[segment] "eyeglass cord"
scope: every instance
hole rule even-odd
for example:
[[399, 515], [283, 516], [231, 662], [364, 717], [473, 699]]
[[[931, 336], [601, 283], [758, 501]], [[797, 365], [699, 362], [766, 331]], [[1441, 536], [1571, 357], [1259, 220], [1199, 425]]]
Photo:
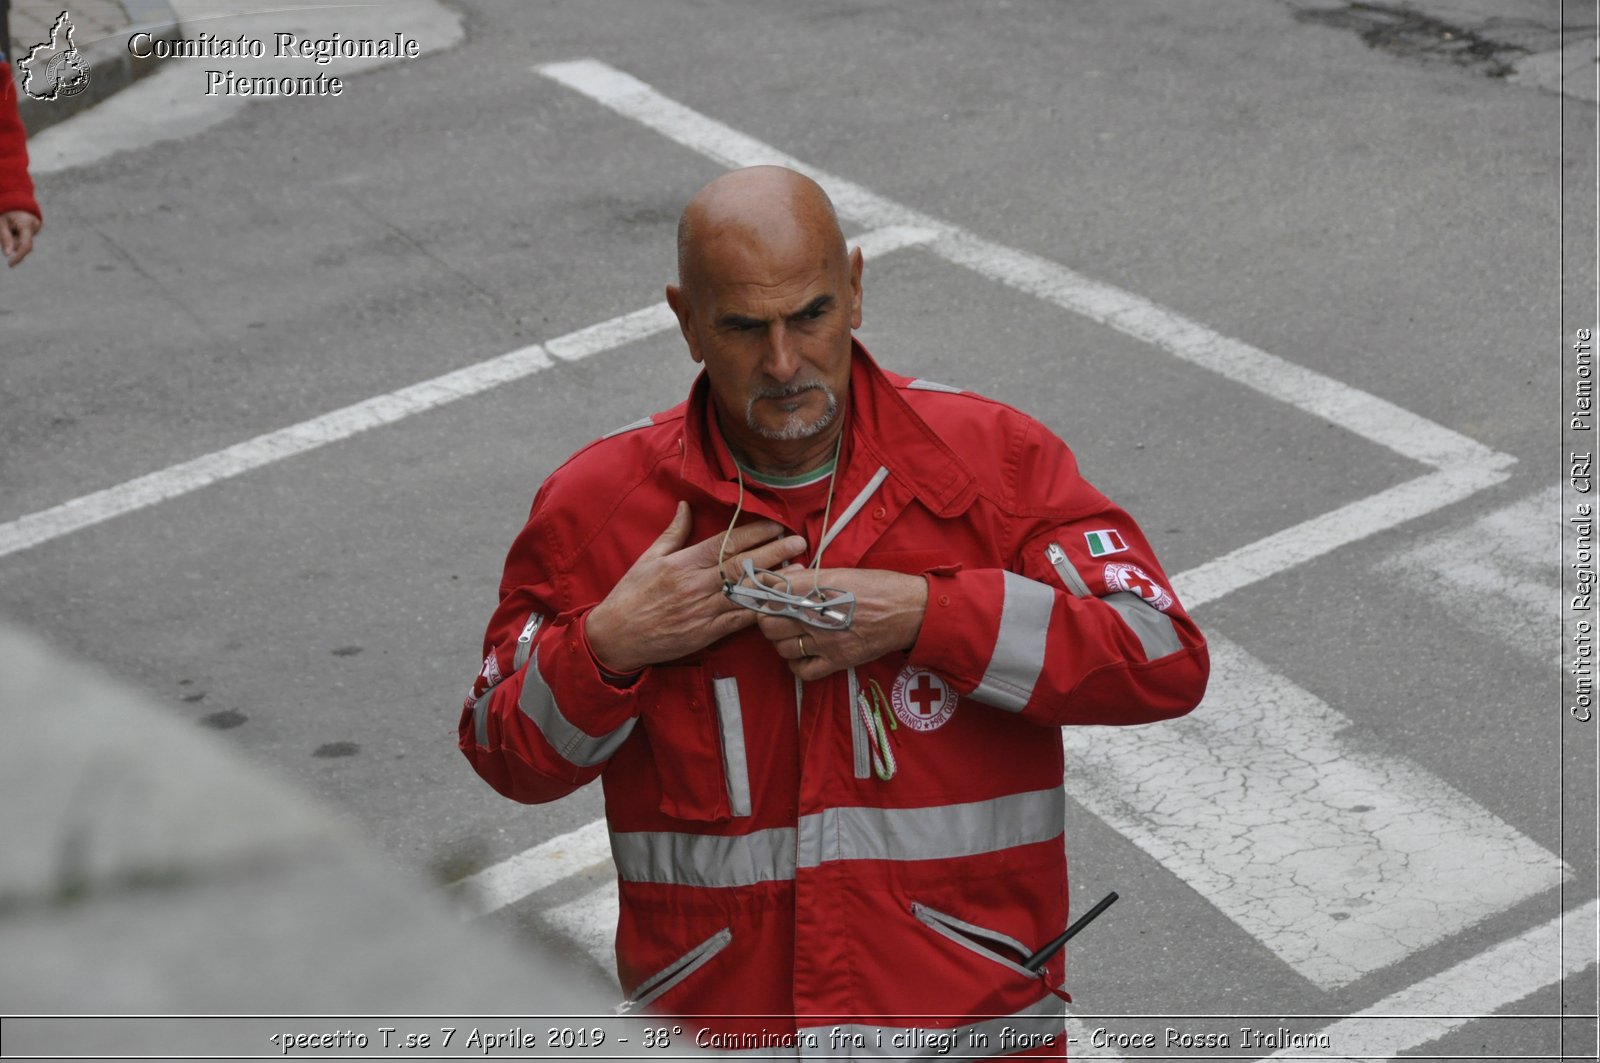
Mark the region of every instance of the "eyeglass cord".
[[[724, 565], [729, 538], [742, 512], [745, 490], [740, 463], [735, 456], [734, 461], [738, 493], [735, 511], [723, 538], [719, 552], [719, 571], [724, 587], [732, 586], [737, 581], [728, 579]], [[829, 487], [821, 527], [825, 541], [831, 512], [831, 505], [839, 475], [838, 459], [841, 452], [845, 429], [841, 428], [832, 458], [833, 470], [830, 474]], [[814, 570], [819, 569], [825, 542], [819, 542], [818, 548], [809, 567]]]

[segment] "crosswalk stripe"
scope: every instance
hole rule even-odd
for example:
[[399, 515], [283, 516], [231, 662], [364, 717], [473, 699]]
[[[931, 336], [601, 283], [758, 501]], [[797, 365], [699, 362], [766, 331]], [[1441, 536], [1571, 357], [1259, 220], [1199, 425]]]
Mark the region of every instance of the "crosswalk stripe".
[[553, 838], [455, 882], [447, 888], [447, 894], [465, 915], [478, 916], [492, 912], [549, 887], [596, 864], [611, 864], [610, 843], [605, 821], [600, 819]]
[[[1393, 1059], [1450, 1034], [1478, 1018], [1486, 1018], [1541, 989], [1582, 972], [1596, 963], [1597, 904], [1593, 900], [1579, 909], [1565, 913], [1510, 940], [1505, 941], [1323, 1029], [1331, 1048], [1340, 1054], [1319, 1056], [1323, 1060], [1362, 1063]], [[1282, 1050], [1268, 1059], [1307, 1058], [1302, 1050]]]
[[603, 970], [611, 971], [615, 969], [614, 937], [620, 911], [619, 888], [615, 878], [573, 900], [541, 912], [541, 917], [547, 925], [584, 950]]
[[1150, 855], [1309, 980], [1325, 989], [1338, 988], [1436, 943], [1518, 902], [1559, 885], [1568, 869], [1560, 860], [1442, 780], [1403, 757], [1363, 741], [1349, 719], [1224, 638], [1211, 637], [1212, 674], [1205, 702], [1194, 714], [1151, 728], [1064, 729], [1069, 794]]
[[1556, 485], [1492, 512], [1462, 529], [1432, 537], [1385, 560], [1378, 568], [1399, 577], [1408, 589], [1437, 597], [1450, 611], [1450, 616], [1488, 636], [1509, 643], [1535, 659], [1557, 663], [1563, 659], [1558, 617], [1561, 611], [1561, 484]]

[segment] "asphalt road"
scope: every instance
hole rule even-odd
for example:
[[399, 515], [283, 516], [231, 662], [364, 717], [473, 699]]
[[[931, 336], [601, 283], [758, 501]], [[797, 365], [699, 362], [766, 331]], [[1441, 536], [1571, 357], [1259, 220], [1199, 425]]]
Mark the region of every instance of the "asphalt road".
[[[1251, 1015], [1305, 1034], [1372, 1007], [1492, 1015], [1394, 1042], [1405, 1055], [1555, 1055], [1557, 1023], [1503, 1016], [1590, 1014], [1566, 1027], [1568, 1051], [1594, 1049], [1595, 967], [1569, 964], [1541, 938], [1522, 990], [1469, 994], [1490, 951], [1582, 909], [1594, 895], [1594, 735], [1564, 715], [1560, 658], [1561, 337], [1594, 322], [1594, 106], [1493, 76], [1512, 51], [1462, 57], [1427, 26], [1375, 48], [1357, 5], [996, 2], [992, 4], [583, 2], [435, 8], [425, 56], [349, 75], [341, 97], [250, 101], [210, 115], [198, 63], [160, 76], [172, 105], [132, 117], [149, 146], [39, 175], [47, 225], [32, 259], [0, 280], [0, 528], [67, 501], [654, 304], [671, 275], [677, 210], [723, 164], [551, 76], [541, 65], [591, 58], [754, 140], [1004, 250], [988, 275], [929, 241], [867, 258], [864, 342], [886, 366], [992, 395], [1037, 415], [1073, 446], [1088, 477], [1137, 516], [1171, 574], [1238, 560], [1284, 529], [1258, 575], [1204, 596], [1195, 615], [1237, 668], [1161, 758], [1133, 735], [1071, 735], [1086, 768], [1069, 786], [1068, 845], [1078, 910], [1115, 888], [1124, 899], [1072, 948], [1069, 985], [1082, 1012], [1090, 1029], [1212, 1028], [1182, 1015]], [[596, 820], [599, 789], [531, 809], [500, 800], [455, 751], [455, 727], [504, 555], [541, 478], [597, 434], [679, 401], [695, 368], [671, 330], [570, 360], [0, 556], [0, 607], [83, 659], [108, 666], [353, 816], [390, 855], [452, 881]], [[1144, 309], [1109, 325], [1000, 273], [1041, 260], [1140, 298]], [[1201, 798], [1185, 765], [1279, 791], [1257, 822], [1186, 822]], [[605, 876], [592, 868], [487, 917], [547, 939], [546, 908], [583, 901]], [[1369, 810], [1391, 798], [1390, 820], [1355, 831], [1394, 867], [1365, 880], [1328, 809]], [[1358, 507], [1427, 474], [1467, 470], [1466, 484], [1424, 504]], [[1559, 5], [1523, 3], [1501, 36], [1553, 48]], [[1274, 880], [1310, 823], [1334, 832], [1311, 866]], [[49, 151], [93, 153], [94, 128], [77, 117], [50, 131]], [[1303, 777], [1285, 763], [1312, 731], [1332, 759]], [[1205, 362], [1220, 335], [1273, 359]], [[1375, 1021], [1332, 1048], [1351, 1055], [1397, 1028]], [[1439, 830], [1458, 861], [1430, 864], [1416, 838]], [[1253, 724], [1227, 734], [1210, 728], [1241, 706]], [[1391, 925], [1360, 910], [1392, 902], [1409, 915]], [[882, 227], [845, 211], [852, 235]]]

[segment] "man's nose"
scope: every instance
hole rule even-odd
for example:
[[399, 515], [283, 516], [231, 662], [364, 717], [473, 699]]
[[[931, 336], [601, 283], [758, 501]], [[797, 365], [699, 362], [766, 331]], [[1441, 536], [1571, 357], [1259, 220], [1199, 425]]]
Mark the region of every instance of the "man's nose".
[[802, 363], [800, 352], [799, 338], [786, 328], [782, 322], [775, 322], [768, 331], [768, 347], [764, 368], [769, 377], [781, 384], [789, 382], [800, 370]]

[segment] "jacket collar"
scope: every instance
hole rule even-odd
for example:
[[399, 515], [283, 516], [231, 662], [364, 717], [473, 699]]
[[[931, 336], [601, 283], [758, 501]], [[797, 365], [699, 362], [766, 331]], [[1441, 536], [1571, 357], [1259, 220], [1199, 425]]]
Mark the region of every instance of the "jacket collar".
[[[908, 404], [892, 376], [881, 369], [858, 340], [852, 339], [852, 363], [850, 381], [848, 469], [842, 473], [841, 494], [852, 480], [868, 481], [880, 466], [888, 468], [891, 478], [906, 486], [923, 505], [943, 518], [965, 511], [977, 494], [976, 478], [968, 466]], [[731, 505], [738, 494], [733, 475], [733, 459], [712, 410], [708, 378], [703, 370], [693, 385], [684, 410], [681, 473], [685, 482]]]

